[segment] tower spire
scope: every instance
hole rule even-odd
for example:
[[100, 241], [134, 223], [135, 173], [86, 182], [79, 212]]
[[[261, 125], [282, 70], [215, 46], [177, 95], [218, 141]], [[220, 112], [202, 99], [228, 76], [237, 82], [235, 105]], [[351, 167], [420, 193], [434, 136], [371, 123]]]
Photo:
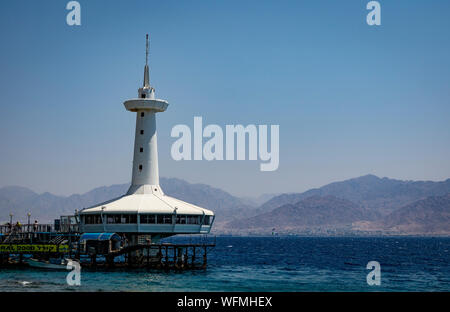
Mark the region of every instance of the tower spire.
[[150, 35], [146, 34], [146, 60], [144, 72], [144, 80], [143, 87], [146, 88], [150, 88], [149, 79], [149, 69], [148, 64], [149, 46], [149, 36]]
[[149, 37], [147, 33], [146, 36], [146, 64], [148, 67], [148, 62], [149, 46]]

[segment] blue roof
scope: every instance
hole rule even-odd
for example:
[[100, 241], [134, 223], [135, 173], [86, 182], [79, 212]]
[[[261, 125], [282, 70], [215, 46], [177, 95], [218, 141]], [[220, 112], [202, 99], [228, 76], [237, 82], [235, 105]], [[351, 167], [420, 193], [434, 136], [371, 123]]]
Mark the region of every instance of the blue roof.
[[114, 233], [83, 233], [80, 238], [80, 241], [87, 240], [121, 240], [121, 238], [118, 234]]

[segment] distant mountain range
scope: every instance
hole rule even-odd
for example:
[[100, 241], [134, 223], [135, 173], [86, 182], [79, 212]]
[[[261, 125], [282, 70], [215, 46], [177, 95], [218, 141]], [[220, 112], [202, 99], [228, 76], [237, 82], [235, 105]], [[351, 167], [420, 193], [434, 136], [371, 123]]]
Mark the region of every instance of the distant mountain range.
[[442, 196], [431, 196], [408, 205], [397, 210], [379, 220], [372, 222], [358, 222], [354, 225], [354, 229], [367, 231], [396, 232], [414, 234], [441, 234], [450, 235], [450, 194]]
[[[441, 182], [421, 181], [404, 181], [377, 177], [372, 174], [335, 183], [301, 193], [274, 195], [264, 195], [259, 198], [239, 198], [219, 189], [203, 184], [192, 184], [176, 178], [161, 178], [161, 185], [165, 193], [200, 206], [213, 210], [217, 216], [213, 229], [214, 233], [243, 234], [268, 234], [274, 232], [286, 234], [313, 234], [338, 235], [375, 233], [380, 234], [392, 233], [407, 234], [437, 234], [450, 235], [449, 209], [450, 179]], [[73, 214], [75, 209], [82, 209], [124, 194], [128, 190], [129, 184], [121, 184], [96, 188], [84, 194], [75, 194], [67, 197], [54, 195], [49, 193], [38, 194], [26, 188], [14, 186], [0, 188], [0, 221], [8, 221], [10, 211], [15, 215], [13, 219], [25, 221], [28, 211], [32, 214], [32, 220], [37, 219], [41, 222], [50, 222], [62, 215]]]
[[366, 219], [365, 212], [362, 208], [348, 200], [337, 198], [333, 196], [327, 196], [323, 197], [317, 196], [313, 196], [300, 201], [295, 204], [285, 204], [269, 212], [263, 213], [253, 217], [239, 220], [231, 221], [228, 227], [238, 229], [265, 228], [270, 230], [273, 228], [277, 229], [284, 228], [290, 229], [311, 227], [318, 226], [329, 226], [344, 225], [349, 223]]
[[250, 233], [269, 233], [273, 232], [303, 234], [336, 234], [340, 235], [353, 234], [441, 234], [450, 235], [450, 223], [448, 219], [450, 211], [446, 201], [450, 195], [450, 178], [442, 182], [404, 181], [377, 177], [372, 174], [356, 178], [329, 184], [317, 189], [312, 189], [302, 193], [283, 194], [274, 197], [256, 209], [256, 215], [252, 217], [230, 222], [224, 225], [222, 229], [226, 232], [243, 234]]
[[441, 196], [450, 193], [450, 179], [441, 182], [423, 181], [405, 181], [386, 178], [380, 178], [374, 175], [368, 175], [343, 181], [331, 183], [320, 188], [312, 189], [302, 193], [283, 194], [275, 197], [263, 204], [258, 210], [260, 213], [270, 211], [285, 204], [294, 204], [302, 200], [312, 196], [333, 196], [351, 201], [379, 217], [387, 215], [395, 210], [420, 199], [430, 196]]

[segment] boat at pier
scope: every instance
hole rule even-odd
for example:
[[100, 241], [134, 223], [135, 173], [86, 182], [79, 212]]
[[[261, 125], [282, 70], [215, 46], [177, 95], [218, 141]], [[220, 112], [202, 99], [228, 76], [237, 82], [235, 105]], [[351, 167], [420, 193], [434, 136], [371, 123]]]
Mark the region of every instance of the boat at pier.
[[53, 263], [49, 261], [45, 261], [31, 258], [26, 261], [26, 262], [30, 267], [42, 269], [53, 270], [66, 270], [67, 268], [67, 263], [70, 259], [63, 259], [59, 264], [57, 263]]

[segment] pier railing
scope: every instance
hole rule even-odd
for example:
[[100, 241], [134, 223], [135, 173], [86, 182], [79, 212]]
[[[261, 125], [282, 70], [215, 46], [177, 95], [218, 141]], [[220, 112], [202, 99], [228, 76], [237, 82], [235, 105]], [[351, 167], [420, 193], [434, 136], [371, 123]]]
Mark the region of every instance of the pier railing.
[[57, 229], [54, 224], [23, 224], [19, 226], [14, 224], [12, 225], [0, 225], [0, 233], [6, 235], [10, 234], [27, 233], [40, 233], [44, 232], [49, 233], [55, 232], [69, 233], [73, 233], [78, 232], [78, 224], [65, 224], [59, 225]]

